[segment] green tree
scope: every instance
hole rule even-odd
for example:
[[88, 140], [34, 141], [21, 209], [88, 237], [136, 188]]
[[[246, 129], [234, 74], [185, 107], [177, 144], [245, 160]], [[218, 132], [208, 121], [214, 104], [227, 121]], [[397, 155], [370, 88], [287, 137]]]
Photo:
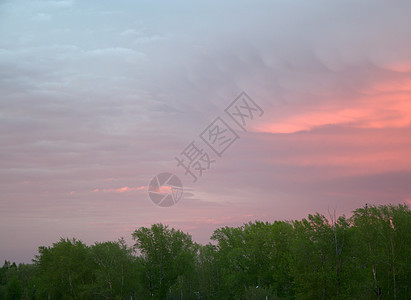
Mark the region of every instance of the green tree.
[[220, 295], [221, 288], [221, 274], [220, 269], [217, 263], [217, 254], [216, 245], [208, 244], [200, 247], [196, 262], [196, 273], [198, 274], [199, 288], [199, 296], [204, 298], [205, 297], [208, 299], [218, 299], [218, 295]]
[[298, 299], [337, 299], [349, 297], [343, 291], [345, 290], [352, 265], [349, 263], [352, 259], [347, 244], [349, 244], [350, 236], [348, 232], [350, 225], [344, 216], [337, 219], [336, 221], [334, 216], [329, 220], [319, 213], [307, 216], [309, 218], [294, 222], [295, 234], [292, 250], [293, 259], [291, 265], [296, 285]]
[[35, 291], [36, 272], [37, 270], [35, 265], [33, 264], [19, 264], [17, 268], [17, 272], [16, 273], [18, 277], [21, 282], [23, 289], [23, 299], [33, 299]]
[[8, 269], [11, 264], [9, 261], [5, 260], [4, 264], [3, 265], [0, 269], [0, 299], [4, 299], [6, 298], [7, 288], [8, 279], [7, 276]]
[[95, 266], [90, 254], [90, 249], [83, 243], [75, 239], [62, 239], [58, 242], [53, 244], [53, 247], [39, 247], [39, 253], [34, 261], [38, 268], [38, 274], [39, 278], [38, 283], [37, 296], [41, 299], [82, 299], [90, 297], [92, 293], [91, 286], [93, 270]]
[[289, 248], [291, 243], [293, 230], [292, 225], [286, 222], [277, 221], [272, 224], [260, 222], [250, 223], [240, 227], [234, 228], [226, 227], [215, 230], [211, 239], [217, 241], [217, 263], [221, 271], [222, 277], [222, 284], [221, 293], [226, 297], [236, 299], [244, 297], [245, 291], [253, 291], [258, 285], [260, 294], [263, 289], [270, 292], [265, 296], [285, 297], [289, 297], [293, 294], [289, 266]]
[[219, 295], [223, 298], [235, 298], [242, 294], [246, 286], [245, 282], [246, 278], [245, 269], [242, 251], [243, 241], [242, 232], [242, 228], [225, 227], [216, 229], [211, 237], [212, 240], [217, 242], [217, 257], [216, 262], [221, 273], [222, 280], [220, 286]]
[[223, 227], [215, 230], [211, 238], [213, 242], [203, 246], [194, 243], [190, 235], [161, 224], [155, 224], [150, 227], [142, 227], [131, 233], [135, 243], [133, 248], [128, 248], [123, 238], [116, 242], [98, 242], [90, 247], [75, 239], [62, 239], [50, 247], [39, 247], [39, 252], [32, 265], [11, 263], [7, 260], [0, 269], [0, 299], [149, 299], [265, 299], [386, 299], [409, 299], [411, 291], [408, 286], [411, 279], [411, 212], [406, 205], [384, 205], [380, 206], [368, 206], [355, 210], [351, 218], [331, 216], [327, 218], [318, 213], [300, 221], [250, 222], [239, 227]]
[[5, 260], [3, 265], [0, 269], [0, 285], [7, 285], [8, 279], [8, 270], [10, 267], [12, 262]]
[[195, 258], [198, 247], [192, 240], [191, 236], [179, 230], [171, 229], [161, 224], [154, 224], [150, 228], [142, 227], [134, 231], [132, 236], [135, 241], [135, 247], [140, 252], [143, 259], [146, 285], [151, 297], [159, 299], [165, 299], [170, 291], [171, 287], [176, 284], [179, 277], [190, 272], [194, 269]]
[[18, 300], [22, 299], [23, 291], [22, 283], [21, 282], [18, 278], [17, 276], [13, 276], [8, 283], [7, 288], [7, 300]]
[[410, 292], [408, 288], [408, 284], [411, 280], [409, 256], [411, 258], [411, 213], [409, 209], [406, 205], [383, 205], [379, 206], [368, 206], [355, 210], [352, 219], [353, 224], [357, 228], [358, 240], [359, 246], [366, 251], [358, 251], [359, 258], [368, 271], [365, 279], [366, 285], [369, 291], [373, 291], [374, 295], [379, 299], [387, 297], [392, 299], [405, 298]]
[[96, 266], [94, 270], [94, 276], [95, 280], [93, 284], [95, 294], [103, 297], [106, 299], [113, 299], [117, 297], [120, 299], [130, 299], [131, 296], [135, 296], [142, 289], [139, 285], [140, 277], [140, 272], [138, 263], [135, 257], [132, 256], [132, 249], [128, 248], [123, 239], [121, 239], [117, 242], [107, 242], [94, 244], [91, 248], [91, 256]]

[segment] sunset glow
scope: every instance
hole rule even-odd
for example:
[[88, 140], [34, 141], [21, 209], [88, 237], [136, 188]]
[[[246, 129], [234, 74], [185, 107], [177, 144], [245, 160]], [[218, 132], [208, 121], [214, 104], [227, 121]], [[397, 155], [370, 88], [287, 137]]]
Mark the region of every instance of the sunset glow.
[[[40, 245], [50, 245], [61, 237], [76, 237], [88, 243], [117, 239], [123, 235], [130, 245], [133, 229], [157, 223], [163, 223], [189, 232], [195, 241], [208, 244], [210, 235], [217, 227], [238, 225], [255, 220], [267, 221], [299, 219], [317, 211], [323, 213], [336, 209], [337, 214], [350, 215], [352, 210], [368, 204], [411, 203], [411, 2], [366, 1], [272, 1], [242, 2], [226, 0], [212, 4], [206, 1], [182, 1], [172, 2], [44, 0], [34, 1], [0, 1], [0, 238], [8, 241], [0, 245], [0, 261], [30, 262]], [[184, 194], [178, 203], [169, 207], [159, 207], [149, 198], [150, 181], [162, 172], [170, 172], [181, 180]], [[199, 136], [217, 117], [222, 118], [239, 137], [220, 157]], [[214, 161], [196, 180], [175, 160], [192, 141]], [[224, 111], [243, 91], [264, 111], [263, 115], [244, 118], [248, 125], [243, 130]], [[173, 184], [166, 183], [153, 192], [173, 196]], [[186, 154], [184, 163], [190, 163], [190, 156]]]

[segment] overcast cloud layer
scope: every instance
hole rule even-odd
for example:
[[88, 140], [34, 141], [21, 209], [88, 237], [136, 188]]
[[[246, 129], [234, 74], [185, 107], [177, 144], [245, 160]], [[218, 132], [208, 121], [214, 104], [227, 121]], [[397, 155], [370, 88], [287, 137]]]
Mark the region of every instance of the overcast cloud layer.
[[[62, 237], [75, 237], [89, 243], [126, 237], [136, 228], [160, 222], [188, 231], [197, 242], [206, 243], [214, 228], [227, 225], [238, 225], [251, 220], [298, 219], [315, 212], [345, 214], [365, 204], [411, 203], [411, 32], [411, 1], [331, 1], [126, 1], [0, 1], [0, 241], [0, 258], [30, 263], [39, 245], [49, 245]], [[244, 90], [264, 111], [264, 115], [250, 123], [246, 133], [236, 127], [239, 138], [195, 184], [177, 165], [174, 158], [218, 116], [224, 116], [224, 110]], [[181, 178], [185, 187], [184, 199], [171, 208], [159, 208], [148, 199], [147, 186], [153, 176], [164, 171], [173, 172]]]

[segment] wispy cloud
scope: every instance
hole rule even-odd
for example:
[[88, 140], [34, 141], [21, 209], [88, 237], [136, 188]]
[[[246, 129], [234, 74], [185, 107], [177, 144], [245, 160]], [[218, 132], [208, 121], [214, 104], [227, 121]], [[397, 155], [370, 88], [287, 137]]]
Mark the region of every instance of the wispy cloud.
[[[335, 205], [345, 213], [365, 203], [403, 202], [410, 198], [411, 150], [411, 27], [409, 15], [411, 1], [386, 2], [381, 0], [315, 1], [262, 1], [253, 2], [225, 0], [214, 4], [188, 1], [151, 3], [98, 1], [0, 1], [0, 180], [0, 238], [6, 240], [12, 231], [15, 239], [0, 247], [1, 259], [30, 261], [39, 243], [50, 244], [61, 236], [77, 235], [91, 241], [117, 238], [119, 234], [128, 235], [133, 228], [159, 222], [181, 227], [193, 233], [195, 239], [205, 242], [216, 227], [226, 225], [237, 225], [252, 219], [292, 219]], [[247, 132], [239, 131], [240, 138], [194, 185], [174, 159], [216, 116], [224, 116], [224, 108], [244, 89], [264, 110], [264, 115], [249, 126]], [[147, 185], [156, 174], [166, 171], [178, 174], [184, 185], [185, 198], [172, 208], [160, 209], [152, 203], [147, 194]]]
[[133, 187], [123, 186], [125, 187], [117, 188], [113, 188], [105, 189], [107, 188], [101, 189], [94, 189], [93, 192], [96, 193], [100, 192], [107, 193], [123, 193], [137, 191], [141, 191], [146, 189], [148, 188], [144, 186], [138, 187]]

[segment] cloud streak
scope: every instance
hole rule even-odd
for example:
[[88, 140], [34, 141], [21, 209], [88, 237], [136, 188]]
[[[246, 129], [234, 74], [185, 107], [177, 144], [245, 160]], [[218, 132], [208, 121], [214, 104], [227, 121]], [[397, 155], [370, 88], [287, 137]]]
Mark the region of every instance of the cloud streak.
[[106, 189], [95, 189], [94, 188], [93, 193], [103, 192], [104, 193], [122, 193], [136, 191], [141, 191], [145, 189], [147, 189], [148, 188], [144, 186], [138, 187], [131, 187], [125, 186], [120, 188]]

